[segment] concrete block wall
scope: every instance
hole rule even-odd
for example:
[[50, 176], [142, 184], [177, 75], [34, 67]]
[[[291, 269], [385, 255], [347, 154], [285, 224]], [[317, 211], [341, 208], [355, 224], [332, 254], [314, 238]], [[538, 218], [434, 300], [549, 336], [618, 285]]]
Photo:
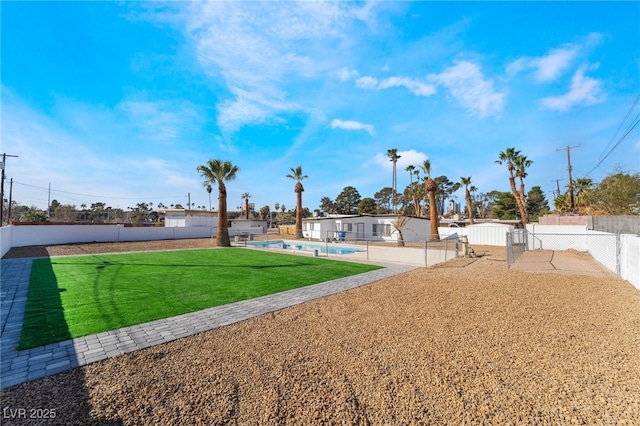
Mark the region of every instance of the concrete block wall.
[[590, 216], [574, 216], [552, 215], [544, 215], [537, 220], [540, 225], [581, 225], [585, 226], [590, 229], [592, 229], [588, 226], [590, 223]]
[[592, 216], [593, 224], [593, 229], [597, 231], [608, 232], [619, 234], [631, 234], [640, 235], [640, 215], [633, 216], [631, 215], [626, 216], [620, 215], [622, 216]]
[[538, 219], [538, 225], [585, 225], [587, 229], [592, 230], [617, 234], [631, 234], [640, 235], [640, 215], [598, 216], [573, 216], [551, 215], [546, 215]]

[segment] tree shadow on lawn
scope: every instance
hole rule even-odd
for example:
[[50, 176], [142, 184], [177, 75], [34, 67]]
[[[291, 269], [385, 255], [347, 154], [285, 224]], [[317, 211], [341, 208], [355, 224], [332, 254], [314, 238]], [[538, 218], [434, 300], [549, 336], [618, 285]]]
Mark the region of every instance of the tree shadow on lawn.
[[30, 336], [42, 333], [42, 324], [53, 324], [53, 329], [50, 336], [57, 341], [71, 340], [71, 334], [64, 316], [64, 310], [60, 294], [66, 290], [60, 287], [49, 257], [44, 259], [34, 259], [32, 265], [27, 299], [18, 348], [19, 349], [32, 347]]
[[[92, 417], [89, 391], [86, 385], [86, 376], [83, 368], [78, 368], [78, 355], [72, 345], [66, 345], [67, 358], [72, 369], [58, 374], [54, 379], [47, 377], [13, 386], [2, 390], [1, 397], [3, 408], [2, 425], [21, 424], [52, 424], [69, 425], [73, 424], [92, 425], [121, 425], [123, 421], [104, 421]], [[65, 320], [60, 294], [64, 289], [59, 286], [49, 259], [35, 259], [32, 267], [28, 293], [27, 304], [31, 303], [31, 314], [27, 315], [28, 310], [26, 306], [19, 342], [13, 342], [18, 344], [17, 356], [27, 356], [32, 357], [44, 354], [41, 350], [18, 350], [24, 343], [22, 339], [26, 331], [42, 332], [43, 308], [48, 305], [46, 320], [56, 322], [55, 337], [62, 342], [71, 338], [68, 326]], [[45, 361], [44, 369], [60, 362], [65, 358], [56, 358]], [[41, 285], [34, 285], [35, 280], [39, 281]], [[2, 344], [8, 344], [5, 339]], [[34, 415], [38, 418], [29, 418]]]

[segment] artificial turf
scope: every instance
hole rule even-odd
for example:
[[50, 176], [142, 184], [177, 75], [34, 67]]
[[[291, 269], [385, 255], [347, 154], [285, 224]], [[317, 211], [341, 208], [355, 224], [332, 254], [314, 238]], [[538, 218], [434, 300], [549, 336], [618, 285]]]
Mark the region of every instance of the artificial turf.
[[310, 257], [234, 248], [149, 252], [34, 259], [32, 267], [26, 309], [18, 349], [25, 349], [209, 308], [374, 270], [377, 266]]

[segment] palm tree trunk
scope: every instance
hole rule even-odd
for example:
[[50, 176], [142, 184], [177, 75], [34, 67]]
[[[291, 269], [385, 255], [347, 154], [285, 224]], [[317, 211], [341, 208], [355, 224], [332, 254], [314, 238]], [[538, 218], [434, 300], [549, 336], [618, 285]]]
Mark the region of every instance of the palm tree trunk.
[[303, 238], [302, 227], [302, 191], [298, 191], [297, 193], [296, 218], [296, 237], [299, 238]]
[[520, 179], [520, 190], [518, 193], [519, 199], [520, 197], [521, 212], [522, 222], [525, 227], [529, 222], [527, 207], [526, 203], [525, 188], [524, 182], [521, 176]]
[[226, 187], [223, 182], [220, 181], [218, 185], [219, 187], [219, 196], [218, 219], [218, 225], [216, 243], [217, 247], [229, 247], [231, 246], [229, 237], [227, 212]]
[[468, 213], [469, 215], [470, 225], [474, 225], [474, 218], [472, 204], [471, 196], [470, 192], [467, 188], [466, 191], [466, 198]]
[[439, 241], [438, 222], [438, 212], [436, 204], [436, 198], [435, 191], [429, 191], [429, 195], [430, 205], [429, 207], [430, 211], [430, 241]]
[[523, 210], [522, 206], [522, 202], [518, 191], [516, 187], [515, 180], [515, 175], [514, 177], [512, 173], [509, 178], [509, 179], [511, 190], [516, 202], [516, 206], [521, 215], [521, 218], [523, 222], [525, 225], [524, 218], [522, 215]]

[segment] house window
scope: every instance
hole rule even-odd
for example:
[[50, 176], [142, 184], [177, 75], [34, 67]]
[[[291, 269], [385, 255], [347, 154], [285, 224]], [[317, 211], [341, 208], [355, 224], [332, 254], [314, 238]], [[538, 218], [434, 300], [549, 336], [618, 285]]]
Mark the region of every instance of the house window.
[[342, 229], [343, 231], [352, 232], [352, 224], [350, 223], [343, 223], [342, 225]]
[[373, 236], [390, 236], [390, 224], [373, 224]]

